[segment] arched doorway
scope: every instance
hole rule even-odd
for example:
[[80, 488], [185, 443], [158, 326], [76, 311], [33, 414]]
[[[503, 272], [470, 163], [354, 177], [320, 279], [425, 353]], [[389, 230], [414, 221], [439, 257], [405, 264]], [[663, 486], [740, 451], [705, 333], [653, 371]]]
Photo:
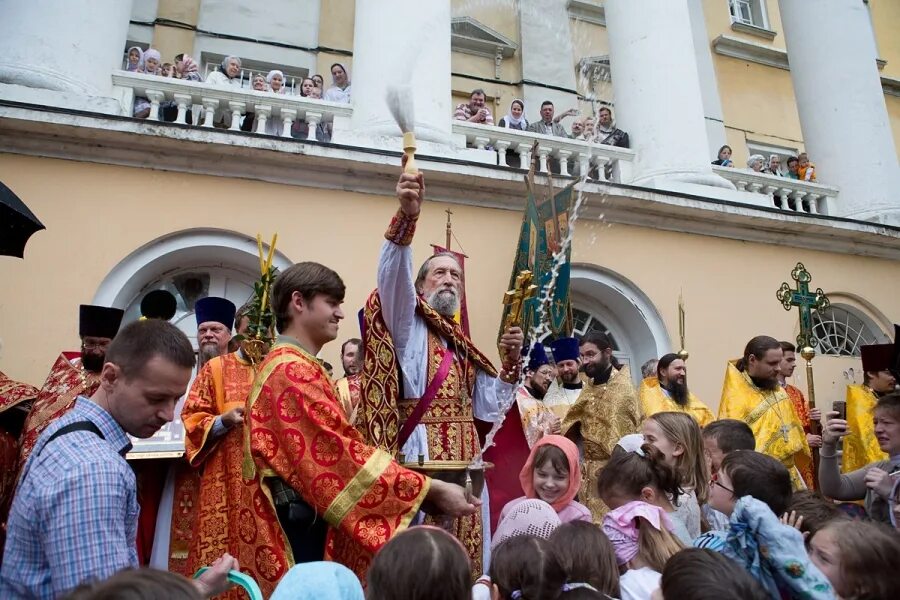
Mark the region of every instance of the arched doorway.
[[[140, 301], [149, 291], [165, 288], [177, 298], [176, 315], [172, 320], [190, 339], [196, 351], [196, 335], [197, 327], [193, 307], [196, 300], [209, 296], [225, 297], [240, 306], [251, 297], [254, 282], [259, 278], [259, 260], [256, 240], [246, 235], [223, 230], [197, 229], [173, 233], [149, 242], [131, 253], [115, 266], [103, 280], [94, 296], [94, 304], [119, 307], [125, 310], [124, 324], [140, 318]], [[181, 403], [178, 404], [174, 421], [163, 426], [152, 438], [133, 440], [133, 452], [156, 456], [178, 455], [183, 451], [184, 431], [180, 416]], [[293, 264], [277, 251], [272, 263], [281, 270]]]
[[571, 298], [575, 315], [576, 335], [580, 335], [591, 329], [599, 329], [609, 334], [614, 342], [614, 354], [622, 364], [628, 365], [635, 383], [639, 382], [641, 365], [649, 359], [656, 358], [670, 351], [671, 344], [664, 322], [650, 299], [634, 284], [620, 275], [606, 268], [581, 263], [573, 265], [571, 271]]

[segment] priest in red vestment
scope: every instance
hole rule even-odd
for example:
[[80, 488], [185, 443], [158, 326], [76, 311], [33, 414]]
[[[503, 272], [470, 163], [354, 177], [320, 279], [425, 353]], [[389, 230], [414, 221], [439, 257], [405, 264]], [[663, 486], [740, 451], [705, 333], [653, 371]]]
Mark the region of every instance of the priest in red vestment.
[[0, 548], [4, 546], [5, 534], [5, 525], [16, 484], [16, 477], [18, 470], [18, 456], [21, 433], [30, 403], [39, 395], [39, 390], [33, 386], [13, 380], [0, 371]]
[[66, 413], [73, 407], [78, 396], [91, 397], [99, 385], [99, 376], [105, 360], [106, 350], [119, 329], [124, 313], [121, 309], [90, 305], [80, 305], [79, 332], [81, 340], [81, 353], [63, 352], [57, 359], [25, 421], [19, 455], [19, 470], [24, 465], [38, 437], [51, 422]]
[[[395, 455], [400, 454], [413, 461], [421, 456], [427, 461], [471, 461], [480, 455], [481, 446], [474, 419], [491, 423], [499, 420], [501, 407], [508, 407], [513, 402], [523, 335], [518, 327], [505, 331], [500, 340], [504, 362], [500, 378], [488, 359], [477, 348], [454, 319], [460, 303], [462, 288], [462, 268], [453, 253], [438, 253], [425, 261], [414, 277], [411, 245], [424, 196], [424, 176], [402, 173], [396, 189], [400, 206], [386, 233], [379, 261], [376, 292], [369, 297], [364, 312], [364, 364], [362, 397], [357, 424], [369, 442]], [[455, 520], [449, 529], [468, 551], [475, 575], [482, 573], [488, 507], [484, 505], [484, 513]]]
[[[249, 415], [248, 442], [253, 464], [245, 463], [244, 478], [262, 486], [241, 523], [240, 539], [255, 547], [253, 570], [270, 581], [276, 581], [296, 562], [331, 560], [345, 565], [363, 579], [374, 554], [398, 532], [406, 528], [426, 500], [434, 511], [454, 517], [476, 514], [478, 501], [470, 502], [462, 487], [428, 478], [398, 465], [389, 453], [366, 444], [359, 432], [349, 423], [332, 382], [316, 356], [324, 344], [337, 337], [345, 286], [335, 271], [316, 263], [307, 262], [294, 265], [278, 275], [272, 289], [272, 306], [280, 336], [259, 367], [247, 406]], [[265, 536], [277, 524], [278, 540], [274, 543]], [[257, 514], [268, 526], [262, 529], [249, 512]], [[324, 536], [318, 535], [323, 524]]]

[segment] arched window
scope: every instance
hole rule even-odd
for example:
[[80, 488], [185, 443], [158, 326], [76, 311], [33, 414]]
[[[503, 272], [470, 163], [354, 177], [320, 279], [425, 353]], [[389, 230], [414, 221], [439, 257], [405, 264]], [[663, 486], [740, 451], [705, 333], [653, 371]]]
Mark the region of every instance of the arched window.
[[824, 355], [860, 357], [860, 346], [881, 343], [885, 340], [885, 336], [871, 318], [854, 308], [844, 304], [835, 304], [822, 311], [814, 311], [812, 315], [813, 333], [818, 340], [817, 349]]
[[619, 346], [613, 334], [598, 318], [584, 310], [573, 307], [574, 336], [580, 338], [588, 333], [596, 331], [606, 334], [609, 338], [614, 351], [619, 350]]

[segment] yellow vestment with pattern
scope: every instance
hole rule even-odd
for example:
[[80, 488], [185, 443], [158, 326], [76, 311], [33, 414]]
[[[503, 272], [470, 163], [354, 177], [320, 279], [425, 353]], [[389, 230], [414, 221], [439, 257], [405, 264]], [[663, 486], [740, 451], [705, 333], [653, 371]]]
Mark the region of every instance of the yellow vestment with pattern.
[[[638, 432], [640, 427], [640, 411], [637, 395], [627, 366], [618, 370], [614, 369], [608, 381], [602, 384], [595, 384], [591, 381], [587, 381], [577, 401], [570, 407], [562, 425], [562, 433], [577, 440], [580, 446], [582, 457], [582, 482], [579, 501], [588, 507], [596, 524], [601, 524], [603, 517], [609, 509], [600, 498], [597, 489], [598, 472], [605, 466], [618, 440], [625, 435]], [[579, 434], [573, 435], [577, 429]]]
[[846, 473], [859, 469], [873, 462], [888, 460], [888, 455], [881, 450], [874, 433], [873, 409], [877, 401], [877, 397], [872, 389], [864, 385], [848, 385], [846, 395], [848, 434], [842, 440], [841, 472]]
[[656, 375], [643, 379], [639, 391], [642, 419], [660, 412], [685, 412], [695, 418], [701, 428], [713, 421], [715, 417], [710, 409], [692, 393], [689, 392], [688, 403], [683, 406], [674, 401], [660, 384]]
[[734, 360], [727, 365], [718, 415], [719, 419], [728, 418], [742, 420], [750, 426], [756, 441], [756, 451], [769, 455], [783, 463], [790, 473], [793, 489], [798, 490], [806, 488], [799, 470], [811, 462], [811, 451], [808, 445], [805, 432], [788, 394], [779, 384], [775, 390], [764, 390], [757, 387], [747, 373], [738, 370]]

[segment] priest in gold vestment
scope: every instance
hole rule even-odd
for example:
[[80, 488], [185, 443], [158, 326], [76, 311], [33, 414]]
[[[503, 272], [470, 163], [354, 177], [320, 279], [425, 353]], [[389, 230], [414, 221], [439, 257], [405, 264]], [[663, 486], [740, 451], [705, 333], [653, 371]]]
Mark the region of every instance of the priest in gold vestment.
[[848, 423], [848, 433], [843, 439], [843, 452], [841, 460], [841, 472], [847, 473], [861, 468], [871, 463], [888, 459], [887, 455], [880, 448], [874, 432], [873, 410], [878, 398], [893, 391], [897, 382], [890, 370], [894, 356], [895, 344], [861, 345], [861, 356], [865, 382], [861, 385], [848, 385], [846, 393], [846, 419]]
[[646, 377], [642, 382], [639, 390], [642, 418], [661, 412], [684, 412], [691, 415], [698, 423], [701, 428], [712, 422], [715, 418], [711, 410], [690, 391], [686, 382], [686, 370], [685, 361], [676, 354], [670, 353], [663, 356], [657, 361], [656, 376]]
[[756, 336], [746, 345], [742, 359], [727, 364], [718, 416], [719, 419], [728, 418], [742, 420], [750, 426], [756, 439], [756, 451], [772, 456], [783, 463], [790, 473], [792, 484], [795, 490], [807, 488], [800, 474], [811, 461], [811, 453], [802, 424], [796, 414], [791, 399], [779, 383], [780, 367], [783, 357], [783, 351], [779, 341], [769, 336]]
[[361, 377], [363, 353], [361, 340], [357, 338], [351, 338], [343, 343], [341, 347], [341, 359], [344, 372], [344, 377], [335, 381], [335, 386], [342, 404], [351, 424], [355, 424], [357, 411], [361, 400]]
[[589, 507], [594, 522], [600, 525], [604, 516], [609, 509], [601, 499], [597, 489], [597, 473], [608, 461], [617, 441], [625, 435], [640, 432], [640, 410], [638, 398], [627, 366], [618, 368], [613, 364], [612, 345], [607, 335], [600, 332], [590, 332], [579, 341], [584, 374], [589, 378], [575, 404], [570, 407], [562, 425], [562, 432], [579, 446], [582, 457], [582, 482], [579, 501]]

